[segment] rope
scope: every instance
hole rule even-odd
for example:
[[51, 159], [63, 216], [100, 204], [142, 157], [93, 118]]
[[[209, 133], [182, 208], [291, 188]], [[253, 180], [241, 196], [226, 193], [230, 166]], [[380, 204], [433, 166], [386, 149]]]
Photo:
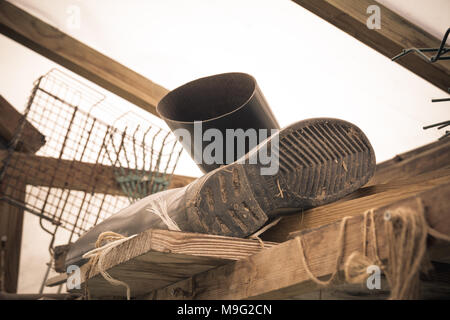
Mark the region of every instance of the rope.
[[[111, 250], [119, 245], [124, 242], [130, 239], [135, 237], [135, 235], [128, 237], [109, 231], [100, 234], [96, 242], [95, 246], [96, 248], [86, 253], [81, 257], [86, 258], [90, 258], [89, 262], [89, 269], [86, 284], [87, 289], [87, 281], [90, 277], [91, 273], [96, 265], [100, 273], [104, 278], [107, 281], [112, 285], [117, 286], [122, 286], [126, 288], [127, 300], [130, 300], [131, 295], [131, 291], [130, 287], [127, 283], [113, 278], [104, 268], [103, 261], [104, 263], [104, 258]], [[102, 245], [105, 241], [107, 243]]]
[[[114, 248], [137, 235], [134, 235], [127, 237], [111, 231], [107, 231], [100, 234], [95, 244], [95, 249], [92, 250], [86, 253], [81, 257], [85, 258], [89, 258], [89, 267], [87, 280], [90, 278], [92, 271], [96, 265], [100, 273], [106, 281], [115, 286], [122, 286], [126, 288], [127, 301], [131, 299], [131, 289], [129, 285], [123, 281], [113, 278], [104, 268], [103, 261], [104, 263], [104, 257]], [[150, 202], [149, 208], [148, 206], [145, 210], [160, 217], [169, 230], [181, 231], [177, 224], [169, 217], [167, 210], [167, 204], [165, 200], [160, 197]], [[88, 282], [86, 279], [85, 289], [89, 298]]]
[[278, 224], [281, 219], [281, 217], [280, 217], [268, 224], [251, 235], [250, 234], [249, 238], [254, 238], [259, 237], [259, 235], [263, 233], [277, 224]]
[[166, 201], [160, 197], [150, 202], [150, 206], [145, 209], [147, 211], [151, 213], [155, 214], [160, 217], [163, 222], [168, 228], [169, 230], [176, 231], [181, 231], [177, 224], [172, 220], [168, 214], [167, 207], [168, 207]]
[[338, 239], [338, 252], [336, 257], [336, 261], [334, 271], [329, 278], [325, 281], [320, 280], [320, 279], [313, 275], [308, 265], [304, 250], [303, 243], [303, 237], [296, 236], [298, 243], [300, 250], [302, 262], [305, 270], [311, 280], [320, 286], [327, 286], [332, 283], [336, 277], [343, 257], [343, 252], [345, 241], [345, 231], [347, 220], [351, 217], [344, 217], [341, 222], [339, 234]]
[[250, 239], [255, 239], [259, 242], [262, 249], [266, 248], [265, 247], [263, 240], [258, 236], [263, 233], [277, 224], [278, 224], [281, 219], [281, 217], [277, 219], [268, 224], [256, 232], [249, 236], [247, 237]]
[[[344, 264], [345, 281], [351, 283], [361, 283], [368, 278], [367, 268], [372, 265], [378, 265], [383, 270], [391, 290], [390, 299], [394, 300], [401, 299], [418, 299], [420, 291], [420, 271], [426, 272], [430, 267], [430, 262], [425, 258], [427, 236], [429, 235], [435, 238], [450, 242], [450, 237], [437, 231], [429, 226], [425, 218], [424, 207], [420, 199], [418, 199], [418, 210], [405, 207], [399, 207], [395, 211], [387, 212], [384, 217], [384, 227], [388, 254], [387, 265], [384, 265], [379, 257], [377, 235], [373, 209], [364, 213], [362, 233], [362, 253], [357, 251], [350, 253]], [[303, 238], [296, 237], [300, 250], [300, 255], [305, 272], [312, 281], [321, 286], [328, 286], [335, 280], [340, 268], [344, 255], [346, 222], [350, 217], [344, 217], [341, 221], [337, 243], [338, 247], [334, 270], [328, 280], [323, 281], [314, 276], [309, 267], [303, 245]], [[368, 255], [368, 237], [370, 233], [372, 239], [371, 243], [373, 251], [371, 259]], [[368, 232], [368, 224], [370, 220], [370, 232]]]
[[[362, 228], [363, 238], [363, 250], [362, 254], [356, 251], [351, 253], [347, 259], [344, 266], [344, 272], [346, 281], [350, 283], [361, 283], [366, 280], [368, 276], [367, 271], [368, 266], [374, 265], [381, 266], [381, 269], [383, 269], [382, 263], [378, 253], [378, 242], [376, 232], [376, 226], [374, 218], [374, 210], [372, 209], [365, 212], [363, 218], [363, 224]], [[374, 252], [373, 255], [376, 259], [369, 259], [367, 251], [368, 238], [367, 227], [369, 217], [370, 219], [370, 228], [372, 232], [372, 241], [373, 245], [372, 247]]]

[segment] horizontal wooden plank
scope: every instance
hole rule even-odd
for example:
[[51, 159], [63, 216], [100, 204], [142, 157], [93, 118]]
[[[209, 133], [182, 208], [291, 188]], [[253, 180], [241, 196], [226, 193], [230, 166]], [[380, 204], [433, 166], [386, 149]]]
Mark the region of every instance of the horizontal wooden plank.
[[[431, 174], [426, 174], [420, 177], [422, 181], [414, 182], [415, 181], [400, 183], [402, 182], [367, 187], [359, 190], [351, 196], [344, 200], [307, 210], [301, 213], [285, 216], [278, 224], [261, 235], [261, 238], [267, 241], [281, 242], [291, 238], [292, 234], [302, 230], [319, 227], [340, 219], [345, 216], [355, 215], [370, 209], [380, 207], [399, 200], [412, 196], [421, 192], [450, 181], [450, 167]], [[434, 176], [438, 176], [429, 180], [426, 178]]]
[[[413, 47], [418, 48], [438, 48], [442, 39], [438, 39], [399, 15], [374, 0], [292, 0], [304, 8], [308, 10], [382, 54], [390, 58], [394, 57], [404, 49]], [[413, 53], [395, 61], [399, 64], [446, 92], [450, 86], [450, 65], [445, 61], [441, 61], [431, 64]], [[367, 8], [372, 5], [376, 5], [380, 8], [381, 22], [381, 29], [369, 29], [366, 24], [370, 14], [367, 13]], [[442, 30], [443, 37], [446, 30]]]
[[450, 165], [450, 139], [444, 139], [420, 147], [396, 156], [392, 159], [377, 164], [374, 177], [370, 180], [366, 186], [388, 183], [388, 182], [407, 179], [414, 176]]
[[67, 275], [64, 273], [62, 273], [50, 278], [45, 282], [45, 286], [50, 287], [52, 287], [63, 284], [67, 281]]
[[[381, 289], [369, 290], [366, 286], [359, 284], [352, 284], [346, 283], [317, 290], [292, 297], [292, 299], [305, 300], [317, 299], [320, 300], [384, 300], [390, 297], [389, 285], [383, 273], [381, 276]], [[431, 262], [432, 270], [421, 278], [421, 300], [447, 300], [450, 295], [450, 265], [435, 262]]]
[[[28, 185], [52, 187], [83, 191], [87, 192], [104, 193], [114, 195], [123, 195], [123, 191], [115, 179], [115, 168], [111, 166], [76, 161], [72, 161], [26, 154], [22, 153], [14, 152], [10, 161], [6, 174], [5, 179], [25, 180]], [[191, 177], [177, 175], [173, 175], [170, 183], [169, 188], [177, 188], [186, 185], [196, 179]], [[2, 160], [6, 158], [8, 152], [0, 150], [0, 170], [2, 166]]]
[[369, 209], [374, 206], [381, 206], [394, 200], [398, 200], [427, 189], [448, 179], [448, 166], [450, 166], [450, 139], [447, 139], [421, 147], [398, 156], [377, 165], [375, 174], [368, 184], [353, 193], [334, 203], [296, 213], [282, 218], [278, 224], [261, 235], [263, 239], [269, 241], [282, 242], [289, 238], [289, 233], [307, 228], [311, 228], [340, 219], [343, 215], [344, 211], [348, 214], [357, 213], [361, 210]]
[[441, 147], [450, 145], [450, 139], [444, 139], [442, 140], [437, 140], [399, 154], [398, 154], [392, 158], [379, 163], [377, 163], [377, 168], [375, 175], [379, 174], [379, 172], [391, 167], [403, 161], [408, 160], [417, 157], [422, 157], [425, 152], [432, 150], [441, 148]]
[[[141, 298], [151, 299], [278, 299], [295, 297], [301, 294], [317, 290], [319, 286], [312, 281], [305, 270], [300, 253], [299, 239], [292, 239], [246, 258], [193, 276], [189, 278], [155, 291]], [[426, 218], [431, 227], [444, 234], [450, 236], [450, 204], [448, 200], [450, 196], [450, 183], [442, 185], [409, 198], [389, 204], [374, 210], [374, 217], [377, 228], [379, 255], [381, 259], [387, 258], [387, 245], [384, 233], [384, 213], [388, 210], [394, 210], [400, 207], [408, 207], [417, 211], [417, 197], [420, 197], [425, 207]], [[334, 272], [337, 249], [337, 241], [340, 230], [340, 221], [315, 229], [310, 229], [299, 234], [303, 242], [305, 256], [309, 262], [309, 267], [314, 276], [324, 279]], [[361, 214], [347, 220], [344, 242], [344, 259], [338, 269], [342, 271], [345, 260], [354, 251], [362, 252], [362, 233], [363, 215]], [[186, 292], [190, 294], [176, 294], [180, 292]]]
[[157, 116], [156, 106], [160, 99], [166, 94], [168, 90], [106, 56], [33, 16], [21, 9], [6, 1], [0, 1], [0, 33], [16, 41], [34, 51], [72, 71], [149, 112]]
[[[23, 115], [16, 110], [5, 98], [0, 95], [0, 136], [5, 144], [11, 142], [22, 122]], [[40, 149], [45, 143], [45, 136], [43, 135], [26, 120], [25, 121], [16, 150], [30, 153], [34, 153]]]
[[[141, 295], [154, 289], [160, 288], [203, 271], [222, 265], [228, 262], [243, 259], [263, 249], [259, 240], [235, 238], [203, 234], [188, 233], [164, 230], [148, 230], [112, 249], [104, 258], [104, 267], [111, 276], [127, 283], [131, 288], [132, 296]], [[124, 297], [126, 291], [124, 287], [115, 287], [108, 283], [99, 273], [98, 269], [94, 268], [88, 281], [88, 287], [92, 298]], [[81, 269], [83, 287], [90, 266], [84, 264]], [[273, 247], [273, 243], [265, 243], [265, 248]]]

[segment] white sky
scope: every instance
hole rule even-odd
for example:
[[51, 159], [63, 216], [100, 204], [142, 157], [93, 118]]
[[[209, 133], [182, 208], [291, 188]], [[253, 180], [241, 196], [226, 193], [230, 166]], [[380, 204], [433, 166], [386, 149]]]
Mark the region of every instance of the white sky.
[[[250, 73], [255, 77], [282, 127], [299, 120], [312, 117], [338, 117], [354, 123], [363, 129], [372, 143], [379, 161], [385, 160], [405, 151], [437, 139], [443, 133], [435, 130], [422, 131], [422, 126], [449, 119], [449, 103], [431, 103], [431, 98], [442, 98], [448, 96], [442, 91], [299, 6], [288, 0], [230, 0], [226, 1], [198, 0], [193, 1], [157, 0], [148, 1], [102, 0], [17, 0], [12, 2], [74, 37], [163, 86], [172, 89], [195, 78], [223, 72], [237, 71]], [[23, 110], [34, 80], [57, 65], [5, 37], [0, 37], [0, 93], [18, 109]], [[440, 39], [450, 23], [450, 0], [384, 0], [380, 2], [400, 13]], [[27, 213], [25, 221], [20, 286], [22, 292], [37, 291], [47, 253], [46, 235], [38, 234], [36, 218]], [[183, 175], [200, 176], [200, 172], [185, 153], [176, 172]], [[80, 29], [68, 27], [68, 9], [72, 4], [80, 8]], [[129, 107], [127, 102], [107, 92], [110, 102]], [[38, 237], [42, 238], [42, 250], [35, 245]]]

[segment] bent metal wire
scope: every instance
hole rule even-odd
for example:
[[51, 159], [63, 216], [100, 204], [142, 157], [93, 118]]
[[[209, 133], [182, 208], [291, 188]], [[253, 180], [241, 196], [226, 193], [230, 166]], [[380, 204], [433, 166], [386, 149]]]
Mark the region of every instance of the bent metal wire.
[[[10, 146], [0, 176], [0, 200], [6, 201], [38, 216], [42, 228], [53, 236], [60, 227], [70, 232], [68, 243], [107, 217], [146, 195], [165, 190], [168, 186], [182, 150], [181, 146], [170, 132], [155, 126], [133, 112], [124, 112], [107, 104], [102, 94], [58, 70], [54, 69], [36, 81], [20, 125]], [[46, 144], [34, 155], [24, 155], [14, 151], [25, 121], [29, 122], [46, 137]], [[23, 199], [23, 191], [26, 187], [26, 195]]]
[[[415, 48], [403, 49], [402, 52], [392, 58], [391, 60], [394, 61], [408, 54], [413, 52], [431, 64], [440, 60], [450, 60], [450, 56], [446, 54], [450, 53], [450, 47], [445, 47], [450, 32], [450, 28], [448, 28], [439, 47], [440, 48]], [[425, 53], [436, 53], [435, 55], [431, 56], [426, 55]]]

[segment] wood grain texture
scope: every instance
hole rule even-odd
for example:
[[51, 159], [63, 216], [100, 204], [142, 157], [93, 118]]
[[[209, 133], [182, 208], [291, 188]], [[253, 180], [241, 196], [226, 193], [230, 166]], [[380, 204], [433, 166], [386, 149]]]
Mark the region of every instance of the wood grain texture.
[[[22, 121], [23, 115], [16, 110], [5, 98], [0, 95], [0, 136], [4, 142], [4, 144], [11, 142], [16, 132]], [[45, 143], [45, 137], [25, 119], [25, 123], [16, 150], [30, 153], [34, 153], [40, 149]]]
[[[305, 300], [317, 299], [322, 300], [384, 300], [390, 297], [389, 285], [383, 273], [381, 276], [381, 289], [373, 290], [368, 289], [366, 286], [359, 284], [351, 284], [347, 283], [329, 287], [292, 297], [292, 299]], [[450, 274], [449, 265], [435, 262], [431, 262], [432, 268], [428, 275], [422, 275], [421, 280], [421, 300], [447, 300], [450, 295]]]
[[289, 234], [307, 228], [313, 228], [339, 219], [346, 215], [354, 214], [375, 207], [383, 206], [392, 201], [401, 199], [412, 195], [418, 192], [426, 190], [449, 180], [450, 152], [450, 138], [415, 149], [382, 163], [378, 164], [373, 178], [363, 187], [351, 194], [336, 202], [283, 217], [278, 224], [261, 235], [262, 239], [269, 241], [282, 242], [290, 238]]
[[[388, 176], [383, 174], [384, 170], [389, 169], [393, 166], [397, 165], [405, 161], [410, 160], [417, 157], [422, 158], [425, 153], [431, 150], [438, 150], [442, 147], [447, 148], [450, 144], [450, 139], [444, 139], [442, 140], [437, 140], [407, 151], [402, 153], [398, 154], [392, 158], [382, 162], [377, 163], [376, 171], [374, 177], [381, 174], [383, 175], [385, 179], [389, 179]], [[386, 182], [389, 180], [384, 180], [380, 182]], [[434, 156], [434, 153], [431, 153], [430, 156]], [[416, 171], [412, 171], [413, 174], [416, 174]]]
[[[0, 270], [0, 282], [4, 274], [4, 283], [1, 283], [0, 289], [8, 293], [17, 293], [19, 270], [24, 210], [5, 201], [1, 197], [6, 192], [7, 186], [7, 182], [5, 178], [0, 183], [0, 239], [4, 238], [4, 248], [0, 249], [3, 260], [4, 270]], [[23, 115], [18, 112], [5, 98], [0, 95], [0, 144], [4, 150], [0, 150], [0, 172], [3, 165], [3, 160], [8, 152], [6, 149], [12, 143], [19, 128], [23, 125], [20, 138], [17, 143], [16, 149], [25, 152], [29, 155], [40, 149], [45, 143], [45, 137], [26, 120], [23, 123]], [[20, 178], [15, 184], [9, 195], [18, 201], [24, 202], [26, 194], [26, 183]]]
[[435, 187], [444, 183], [450, 182], [450, 168], [438, 170], [434, 179], [427, 180], [428, 175], [421, 176], [422, 181], [414, 182], [394, 183], [369, 187], [358, 190], [353, 199], [348, 199], [306, 210], [302, 213], [286, 216], [275, 226], [261, 235], [261, 238], [267, 241], [281, 242], [291, 238], [296, 232], [307, 229], [314, 228], [336, 221], [345, 216], [352, 216], [373, 208], [378, 208], [399, 200], [406, 198]]
[[168, 90], [95, 50], [31, 15], [6, 1], [0, 1], [0, 33], [18, 42], [32, 50], [72, 71], [149, 112], [157, 116], [156, 106], [160, 99], [166, 94]]
[[[2, 286], [7, 293], [17, 293], [20, 258], [23, 224], [24, 210], [5, 201], [0, 200], [0, 239], [6, 235], [6, 243], [4, 255], [5, 259], [5, 268], [4, 272], [5, 278], [5, 282]], [[26, 189], [26, 184], [17, 184], [12, 195], [15, 199], [25, 201]], [[1, 189], [5, 186], [0, 185], [0, 194], [3, 193]]]
[[[228, 262], [243, 259], [262, 250], [260, 242], [256, 240], [201, 234], [179, 232], [164, 230], [148, 230], [114, 248], [105, 256], [104, 263], [105, 268], [111, 276], [127, 283], [131, 288], [131, 296], [137, 296], [168, 285], [193, 275], [224, 264]], [[88, 282], [89, 293], [93, 298], [124, 297], [126, 290], [122, 287], [115, 287], [108, 283], [99, 273], [97, 267], [92, 272]], [[89, 267], [85, 265], [81, 269], [83, 287]], [[273, 247], [274, 243], [265, 243], [265, 248]]]
[[420, 147], [398, 155], [391, 159], [378, 164], [377, 163], [375, 175], [366, 185], [367, 186], [387, 183], [392, 181], [408, 179], [417, 175], [444, 167], [450, 165], [450, 139], [444, 139]]
[[[438, 39], [399, 15], [374, 0], [292, 0], [304, 8], [308, 10], [387, 57], [391, 58], [398, 54], [404, 49], [413, 47], [420, 48], [435, 48], [439, 46], [442, 39]], [[445, 61], [441, 61], [431, 64], [414, 54], [411, 54], [396, 61], [399, 64], [446, 92], [450, 84], [450, 66]], [[381, 29], [368, 29], [366, 22], [370, 15], [367, 12], [367, 8], [371, 5], [376, 5], [380, 7], [381, 13]], [[442, 30], [442, 36], [443, 36], [446, 30]]]
[[[198, 274], [192, 277], [153, 292], [142, 297], [149, 299], [273, 299], [279, 299], [295, 297], [305, 293], [316, 291], [319, 287], [311, 281], [305, 270], [300, 254], [299, 239], [292, 239], [244, 259]], [[442, 185], [409, 198], [389, 204], [374, 210], [374, 214], [377, 231], [379, 254], [381, 259], [387, 259], [387, 250], [386, 239], [384, 235], [384, 213], [388, 210], [394, 210], [399, 207], [418, 208], [417, 198], [420, 197], [424, 204], [426, 217], [430, 226], [443, 234], [450, 236], [450, 204], [447, 200], [450, 196], [450, 183]], [[306, 230], [298, 234], [303, 240], [306, 255], [311, 272], [316, 276], [324, 280], [334, 271], [340, 225], [340, 220], [331, 224], [314, 229]], [[362, 231], [363, 215], [361, 214], [347, 220], [343, 262], [354, 251], [362, 252]], [[176, 295], [175, 292], [189, 292], [189, 295]], [[369, 245], [374, 240], [370, 236]], [[343, 263], [338, 268], [342, 271]], [[336, 285], [343, 282], [337, 280]]]
[[67, 281], [67, 276], [65, 273], [61, 273], [56, 276], [51, 277], [46, 280], [45, 285], [45, 286], [49, 287], [53, 287], [58, 285], [63, 284]]
[[[111, 166], [75, 161], [63, 160], [59, 160], [55, 158], [46, 157], [14, 152], [6, 172], [6, 179], [24, 180], [27, 185], [52, 187], [89, 192], [104, 193], [114, 195], [123, 195], [123, 191], [115, 179], [115, 168]], [[195, 178], [177, 175], [173, 175], [170, 183], [169, 188], [176, 188], [184, 186], [196, 179]], [[0, 150], [0, 169], [3, 165], [1, 161], [7, 156], [7, 152]], [[52, 178], [55, 172], [55, 179]], [[65, 178], [70, 176], [70, 179]], [[70, 175], [66, 173], [70, 172]]]

